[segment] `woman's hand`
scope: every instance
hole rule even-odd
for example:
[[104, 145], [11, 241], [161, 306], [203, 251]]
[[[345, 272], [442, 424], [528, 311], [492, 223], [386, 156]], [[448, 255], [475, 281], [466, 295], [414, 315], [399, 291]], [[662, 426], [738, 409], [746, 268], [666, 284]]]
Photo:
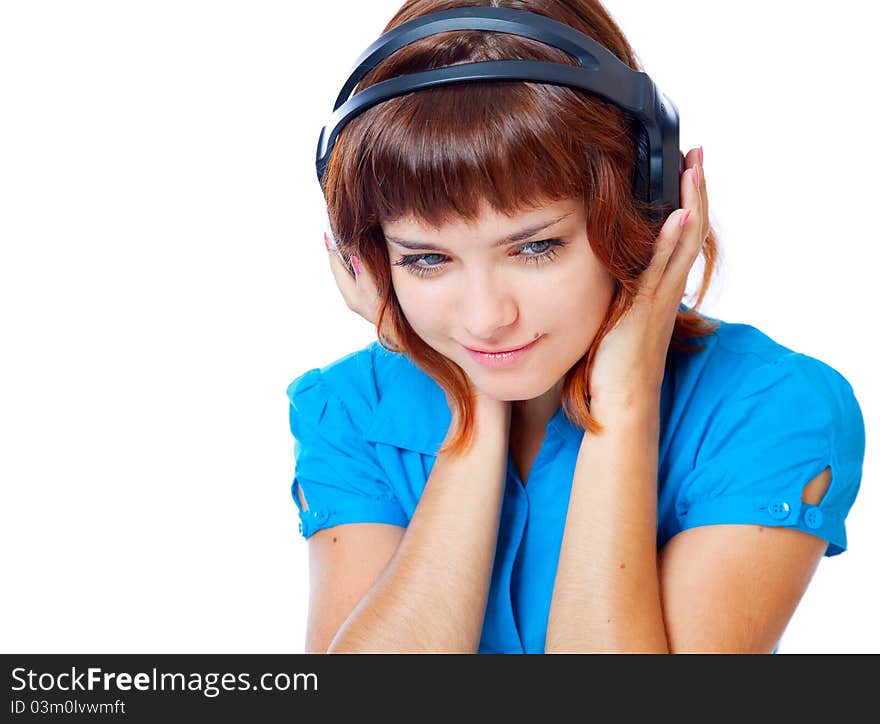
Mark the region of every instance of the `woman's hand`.
[[352, 265], [355, 270], [355, 277], [351, 274], [336, 247], [332, 245], [326, 232], [324, 232], [324, 242], [328, 252], [331, 269], [339, 289], [349, 309], [357, 313], [375, 326], [379, 303], [376, 285], [368, 271], [363, 268], [356, 257], [352, 257]]
[[[692, 149], [685, 158], [684, 169], [680, 179], [681, 209], [670, 214], [660, 232], [651, 263], [640, 278], [640, 290], [631, 307], [601, 341], [595, 355], [590, 382], [591, 405], [595, 402], [627, 409], [635, 405], [658, 403], [665, 369], [665, 363], [678, 308], [685, 291], [689, 271], [697, 258], [708, 232], [708, 209], [706, 189], [699, 149]], [[693, 174], [698, 173], [698, 186], [694, 185]], [[683, 229], [679, 223], [686, 218]]]
[[[473, 410], [478, 422], [492, 426], [499, 426], [509, 431], [512, 411], [512, 402], [503, 400], [498, 400], [486, 394], [475, 386], [468, 376], [469, 391], [473, 404]], [[455, 406], [453, 400], [448, 391], [444, 390], [447, 406], [450, 411], [455, 411]]]

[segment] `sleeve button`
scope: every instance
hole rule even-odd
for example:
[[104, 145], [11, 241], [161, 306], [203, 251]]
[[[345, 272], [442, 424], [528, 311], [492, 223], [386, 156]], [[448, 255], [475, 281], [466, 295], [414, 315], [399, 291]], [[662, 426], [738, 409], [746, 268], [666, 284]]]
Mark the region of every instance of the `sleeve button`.
[[768, 507], [768, 512], [770, 516], [776, 519], [783, 520], [790, 516], [791, 508], [788, 502], [784, 501], [773, 501]]
[[806, 512], [804, 516], [806, 525], [813, 529], [817, 529], [822, 525], [823, 519], [823, 515], [821, 511], [818, 507], [811, 507]]

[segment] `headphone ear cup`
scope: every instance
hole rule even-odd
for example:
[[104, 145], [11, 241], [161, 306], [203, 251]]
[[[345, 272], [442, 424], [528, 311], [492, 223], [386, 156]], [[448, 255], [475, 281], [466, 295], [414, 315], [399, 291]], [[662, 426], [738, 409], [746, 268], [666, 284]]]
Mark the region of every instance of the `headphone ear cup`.
[[634, 197], [644, 202], [648, 202], [649, 190], [649, 180], [650, 176], [648, 136], [642, 124], [637, 121], [632, 121], [635, 130], [636, 146], [636, 162], [633, 171], [632, 185]]

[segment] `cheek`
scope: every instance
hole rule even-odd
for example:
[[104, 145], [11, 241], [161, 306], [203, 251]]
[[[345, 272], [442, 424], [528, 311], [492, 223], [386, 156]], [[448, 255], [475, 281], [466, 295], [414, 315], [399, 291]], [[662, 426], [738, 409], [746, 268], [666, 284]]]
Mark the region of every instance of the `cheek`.
[[424, 295], [418, 284], [414, 284], [409, 274], [403, 271], [392, 268], [391, 277], [391, 283], [396, 297], [404, 313], [408, 315], [412, 311], [417, 310], [422, 304], [420, 300]]
[[555, 319], [573, 321], [578, 330], [590, 328], [594, 330], [600, 325], [606, 313], [614, 291], [614, 281], [610, 274], [597, 262], [586, 259], [579, 263], [567, 266], [562, 272], [548, 287], [542, 301], [542, 307], [546, 310], [551, 310]]
[[447, 308], [437, 293], [437, 288], [429, 284], [419, 283], [419, 279], [412, 279], [408, 272], [392, 272], [392, 283], [395, 294], [404, 316], [414, 331], [422, 336], [432, 330], [443, 326], [443, 320], [436, 310]]

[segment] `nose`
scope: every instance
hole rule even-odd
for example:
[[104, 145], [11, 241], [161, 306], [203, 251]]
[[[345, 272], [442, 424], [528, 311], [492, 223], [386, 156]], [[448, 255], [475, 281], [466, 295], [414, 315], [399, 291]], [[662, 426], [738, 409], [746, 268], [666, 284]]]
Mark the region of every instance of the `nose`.
[[468, 339], [473, 343], [479, 342], [491, 346], [505, 338], [505, 329], [517, 321], [518, 309], [514, 295], [502, 284], [503, 280], [491, 274], [481, 274], [469, 281], [459, 298], [458, 313]]

